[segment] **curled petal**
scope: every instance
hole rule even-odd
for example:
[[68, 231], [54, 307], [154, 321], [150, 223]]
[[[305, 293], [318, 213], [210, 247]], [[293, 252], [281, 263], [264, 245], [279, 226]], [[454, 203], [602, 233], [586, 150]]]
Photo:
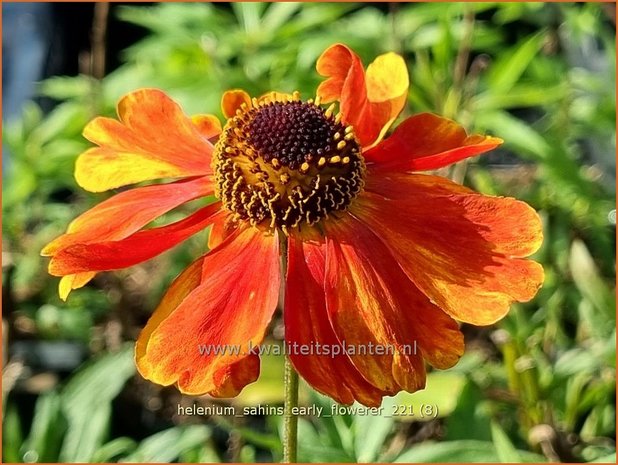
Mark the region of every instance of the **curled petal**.
[[393, 52], [378, 56], [368, 67], [365, 74], [360, 58], [345, 45], [337, 44], [327, 49], [319, 58], [316, 66], [319, 74], [328, 78], [318, 86], [317, 94], [326, 103], [336, 100], [340, 100], [340, 109], [343, 121], [353, 126], [357, 136], [364, 147], [372, 146], [380, 140], [404, 107], [410, 82], [404, 60]]
[[80, 273], [63, 276], [60, 281], [58, 290], [60, 298], [65, 302], [72, 290], [78, 289], [84, 286], [97, 274], [93, 272], [83, 272], [85, 273]]
[[223, 94], [221, 104], [222, 112], [225, 118], [230, 118], [234, 116], [236, 112], [240, 108], [242, 104], [251, 105], [251, 98], [248, 93], [241, 89], [236, 89], [227, 91]]
[[476, 134], [468, 136], [464, 128], [453, 121], [430, 113], [423, 113], [408, 118], [400, 124], [390, 136], [363, 154], [371, 168], [398, 171], [420, 171], [437, 169], [469, 157], [475, 156], [498, 147], [503, 141], [498, 138]]
[[[290, 235], [289, 241], [285, 307], [284, 315], [286, 343], [291, 347], [314, 347], [320, 343], [323, 349], [319, 354], [304, 355], [295, 351], [289, 355], [294, 366], [303, 378], [315, 389], [343, 404], [350, 404], [356, 400], [365, 405], [372, 406], [379, 406], [382, 398], [387, 393], [377, 388], [364, 379], [344, 352], [333, 356], [334, 347], [341, 347], [341, 342], [334, 333], [328, 319], [324, 294], [325, 241], [305, 241]], [[329, 353], [325, 353], [326, 346]]]
[[327, 225], [327, 255], [325, 284], [329, 317], [337, 336], [355, 345], [366, 346], [369, 342], [390, 352], [384, 355], [350, 357], [357, 368], [371, 383], [386, 391], [395, 392], [402, 390], [413, 392], [424, 387], [425, 379], [424, 357], [440, 368], [453, 366], [463, 352], [463, 338], [456, 323], [419, 291], [401, 269], [389, 251], [369, 228], [351, 216], [347, 216]]
[[209, 140], [218, 136], [222, 132], [222, 128], [221, 123], [218, 117], [214, 115], [210, 114], [204, 114], [202, 115], [198, 115], [192, 116], [191, 120], [203, 136]]
[[186, 177], [210, 174], [210, 162], [213, 146], [200, 132], [191, 119], [185, 115], [177, 104], [161, 91], [156, 89], [141, 89], [125, 96], [119, 102], [117, 108], [120, 121], [109, 118], [99, 117], [90, 122], [84, 130], [84, 137], [99, 146], [86, 151], [77, 159], [75, 175], [78, 184], [88, 191], [99, 192], [138, 182], [164, 177]]
[[513, 301], [528, 301], [535, 295], [543, 281], [543, 268], [534, 261], [521, 259], [537, 250], [542, 241], [542, 230], [539, 218], [535, 211], [526, 204], [515, 199], [493, 197], [476, 194], [443, 178], [423, 175], [388, 174], [388, 176], [374, 177], [351, 211], [375, 231], [379, 231], [379, 236], [412, 281], [435, 303], [456, 319], [478, 325], [491, 324], [504, 316]]
[[127, 190], [104, 201], [73, 220], [67, 229], [67, 233], [59, 237], [47, 245], [42, 251], [42, 255], [47, 256], [52, 255], [61, 249], [79, 243], [89, 243], [118, 240], [123, 239], [136, 232], [163, 214], [184, 203], [197, 198], [209, 195], [213, 192], [213, 183], [211, 177], [201, 177], [196, 179], [167, 184], [154, 185]]
[[277, 304], [280, 282], [278, 240], [277, 236], [267, 236], [252, 227], [234, 234], [179, 278], [181, 284], [172, 286], [149, 323], [140, 337], [136, 358], [139, 371], [145, 378], [162, 385], [176, 384], [183, 393], [195, 395], [206, 393], [221, 395], [237, 391], [254, 378], [256, 366], [249, 349], [260, 343]]
[[237, 396], [245, 386], [258, 380], [260, 369], [260, 358], [255, 354], [251, 354], [230, 365], [226, 365], [215, 372], [213, 379], [214, 385], [218, 387], [209, 393], [211, 396], [216, 397], [228, 398]]
[[216, 203], [201, 209], [185, 219], [166, 226], [140, 231], [121, 240], [90, 243], [77, 243], [61, 249], [54, 254], [49, 265], [49, 273], [56, 276], [63, 276], [77, 273], [93, 271], [104, 271], [125, 268], [149, 259], [171, 248], [209, 225], [212, 220], [212, 216], [219, 210], [220, 204]]

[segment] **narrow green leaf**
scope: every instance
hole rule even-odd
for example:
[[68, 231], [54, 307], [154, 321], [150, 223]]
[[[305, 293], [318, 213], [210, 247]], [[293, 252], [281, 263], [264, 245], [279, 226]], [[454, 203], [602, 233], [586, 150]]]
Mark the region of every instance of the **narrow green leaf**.
[[409, 449], [398, 457], [394, 463], [427, 463], [450, 462], [464, 463], [500, 462], [499, 457], [493, 444], [489, 442], [476, 441], [472, 440], [460, 440], [462, 441], [440, 442], [424, 442]]
[[530, 125], [504, 111], [481, 112], [476, 118], [475, 122], [477, 126], [505, 140], [505, 146], [514, 148], [519, 155], [532, 155], [534, 159], [541, 161], [545, 161], [550, 155], [552, 148], [543, 136]]
[[92, 457], [92, 462], [97, 463], [107, 463], [120, 456], [128, 454], [136, 449], [137, 443], [133, 440], [126, 437], [120, 437], [108, 442], [99, 448]]
[[263, 17], [262, 24], [266, 31], [275, 31], [288, 21], [299, 10], [302, 5], [300, 2], [284, 2], [282, 3], [271, 3]]
[[385, 398], [382, 404], [383, 411], [383, 415], [355, 415], [353, 420], [354, 442], [355, 455], [358, 462], [369, 463], [377, 460], [389, 434], [391, 433], [394, 424], [394, 420], [390, 413], [395, 402], [393, 398]]
[[588, 463], [616, 463], [616, 453], [614, 453], [609, 455], [596, 459]]
[[[581, 240], [574, 240], [571, 247], [570, 256], [570, 270], [577, 287], [584, 296], [592, 302], [598, 311], [607, 317], [610, 317], [611, 321], [615, 321], [615, 301], [610, 290], [600, 277], [597, 267], [586, 245]], [[606, 328], [597, 328], [607, 334], [611, 327], [607, 326]]]
[[[440, 442], [424, 442], [409, 449], [399, 456], [394, 463], [470, 463], [499, 462], [500, 458], [494, 445], [490, 442], [467, 440], [460, 441]], [[518, 451], [521, 458], [520, 462], [529, 463], [545, 463], [546, 459], [540, 455], [523, 451]]]
[[133, 344], [127, 344], [120, 352], [108, 354], [89, 363], [81, 369], [70, 380], [62, 391], [62, 408], [68, 422], [68, 429], [60, 455], [60, 460], [64, 462], [80, 462], [89, 461], [105, 440], [111, 412], [111, 402], [119, 393], [128, 379], [136, 372], [133, 359]]
[[507, 435], [497, 422], [492, 421], [491, 426], [492, 440], [499, 458], [502, 463], [509, 463], [513, 462], [517, 463], [521, 462], [521, 457]]
[[34, 416], [30, 432], [24, 443], [23, 454], [30, 453], [32, 457], [37, 457], [37, 462], [52, 462], [57, 460], [59, 451], [64, 433], [66, 430], [66, 423], [60, 410], [60, 399], [56, 391], [41, 395], [37, 400]]
[[541, 31], [523, 40], [512, 50], [508, 51], [491, 66], [488, 79], [489, 85], [489, 89], [494, 93], [505, 93], [510, 91], [513, 86], [517, 83], [526, 69], [532, 61], [540, 49], [545, 38], [545, 31]]
[[256, 32], [260, 27], [261, 19], [261, 15], [266, 5], [265, 3], [255, 2], [240, 2], [236, 3], [232, 3], [231, 5], [246, 33]]
[[21, 462], [22, 460], [20, 452], [23, 440], [21, 428], [21, 423], [18, 411], [10, 402], [5, 410], [4, 409], [2, 444], [2, 458], [4, 463], [14, 463]]
[[121, 462], [170, 462], [175, 460], [184, 452], [201, 445], [210, 438], [211, 432], [210, 428], [204, 425], [191, 425], [187, 426], [178, 426], [155, 434], [143, 440], [138, 446], [135, 451], [122, 459]]

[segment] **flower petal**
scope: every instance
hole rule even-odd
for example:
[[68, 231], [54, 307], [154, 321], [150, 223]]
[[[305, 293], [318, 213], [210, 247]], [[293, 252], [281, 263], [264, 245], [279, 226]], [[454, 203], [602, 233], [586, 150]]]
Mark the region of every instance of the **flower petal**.
[[343, 121], [352, 126], [363, 147], [371, 146], [379, 141], [404, 107], [406, 101], [409, 82], [408, 72], [405, 63], [401, 57], [393, 53], [382, 54], [370, 64], [365, 72], [359, 57], [346, 46], [341, 44], [336, 44], [327, 49], [318, 59], [316, 67], [319, 74], [328, 78], [318, 86], [317, 94], [326, 103], [336, 100], [340, 100], [340, 109]]
[[88, 191], [99, 192], [129, 184], [164, 177], [195, 176], [211, 173], [210, 160], [213, 147], [176, 103], [160, 90], [154, 89], [141, 89], [125, 96], [119, 102], [117, 108], [120, 121], [103, 117], [96, 118], [88, 124], [84, 130], [84, 137], [100, 146], [86, 151], [77, 159], [75, 176], [78, 184]]
[[211, 250], [217, 247], [234, 232], [238, 225], [232, 219], [232, 214], [227, 210], [221, 209], [213, 218], [211, 229], [208, 238], [208, 248]]
[[[135, 346], [135, 359], [138, 370], [143, 377], [150, 378], [153, 369], [146, 358], [146, 354], [151, 335], [163, 321], [167, 319], [182, 302], [201, 282], [204, 260], [203, 256], [188, 267], [171, 285], [157, 308], [140, 334]], [[215, 373], [214, 380], [215, 387], [209, 394], [216, 397], [234, 397], [241, 391], [244, 386], [256, 380], [259, 374], [259, 357], [252, 354], [230, 365], [222, 367]]]
[[260, 369], [260, 360], [258, 355], [250, 354], [249, 355], [230, 365], [224, 366], [215, 372], [213, 381], [216, 387], [213, 391], [210, 391], [209, 394], [214, 397], [229, 398], [237, 396], [245, 386], [256, 381], [259, 377]]
[[79, 243], [90, 243], [123, 239], [134, 233], [165, 213], [182, 204], [194, 199], [212, 194], [214, 188], [212, 179], [207, 176], [194, 179], [167, 184], [154, 185], [132, 189], [120, 193], [102, 202], [73, 220], [67, 229], [67, 233], [57, 238], [46, 246], [42, 251], [42, 255], [47, 256], [52, 255], [61, 249]]
[[335, 334], [328, 320], [324, 293], [325, 245], [324, 241], [305, 241], [290, 235], [289, 241], [285, 307], [284, 314], [286, 343], [291, 347], [316, 347], [318, 343], [322, 348], [322, 353], [304, 355], [299, 350], [290, 354], [290, 359], [301, 376], [315, 389], [343, 404], [350, 404], [356, 400], [365, 405], [372, 406], [379, 406], [382, 398], [387, 393], [378, 389], [365, 380], [352, 363], [346, 354], [332, 355], [336, 347], [341, 348], [341, 342]]
[[350, 356], [355, 365], [371, 383], [387, 391], [396, 392], [402, 389], [411, 392], [422, 389], [425, 383], [425, 370], [422, 355], [439, 367], [451, 367], [463, 352], [463, 338], [456, 323], [433, 304], [418, 290], [401, 269], [389, 251], [365, 225], [348, 215], [326, 225], [326, 234], [328, 244], [325, 282], [328, 308], [330, 320], [337, 335], [351, 344], [362, 346], [371, 343], [387, 350], [387, 356]]
[[519, 259], [536, 251], [542, 242], [541, 222], [535, 211], [526, 204], [511, 198], [491, 197], [473, 193], [443, 178], [423, 175], [388, 174], [388, 176], [375, 178], [368, 182], [367, 189], [350, 211], [376, 231], [411, 280], [435, 303], [456, 319], [478, 325], [491, 324], [504, 316], [513, 301], [529, 301], [535, 295], [543, 281], [543, 268], [536, 262]]
[[236, 112], [240, 108], [242, 104], [251, 105], [251, 98], [248, 93], [241, 89], [234, 89], [225, 92], [222, 97], [221, 104], [222, 112], [225, 118], [230, 118], [234, 116]]
[[136, 366], [141, 375], [148, 379], [152, 368], [147, 362], [146, 355], [147, 348], [152, 334], [159, 326], [162, 322], [166, 320], [190, 293], [200, 285], [202, 276], [203, 269], [204, 257], [200, 257], [185, 269], [172, 283], [167, 290], [161, 301], [142, 330], [136, 342], [135, 351]]
[[201, 209], [192, 215], [182, 220], [166, 226], [139, 231], [121, 240], [90, 243], [77, 243], [64, 248], [56, 252], [49, 263], [49, 273], [56, 276], [60, 276], [89, 271], [105, 271], [128, 267], [149, 259], [176, 245], [209, 225], [213, 216], [220, 207], [220, 203], [215, 203]]
[[82, 287], [86, 285], [97, 273], [91, 272], [83, 272], [85, 273], [80, 273], [68, 275], [62, 277], [59, 283], [59, 295], [62, 301], [66, 301], [71, 291]]
[[173, 285], [158, 310], [153, 316], [154, 321], [141, 337], [137, 360], [138, 367], [143, 376], [158, 384], [169, 385], [176, 382], [183, 393], [195, 395], [211, 392], [216, 395], [239, 387], [239, 382], [244, 382], [253, 376], [254, 361], [242, 362], [251, 369], [249, 373], [235, 373], [234, 364], [248, 357], [248, 347], [255, 347], [260, 343], [277, 304], [280, 284], [280, 274], [277, 236], [267, 236], [252, 227], [236, 233], [218, 247], [203, 258], [200, 275], [196, 264], [180, 288]]
[[193, 123], [204, 137], [210, 140], [211, 139], [218, 136], [222, 131], [222, 126], [220, 121], [218, 117], [214, 115], [210, 114], [203, 114], [199, 115], [195, 115], [191, 117]]
[[499, 146], [503, 141], [498, 138], [476, 134], [468, 136], [463, 127], [451, 120], [429, 113], [423, 113], [408, 118], [400, 124], [390, 136], [363, 154], [368, 164], [375, 164], [375, 168], [397, 171], [418, 171], [438, 169], [466, 158], [478, 155]]

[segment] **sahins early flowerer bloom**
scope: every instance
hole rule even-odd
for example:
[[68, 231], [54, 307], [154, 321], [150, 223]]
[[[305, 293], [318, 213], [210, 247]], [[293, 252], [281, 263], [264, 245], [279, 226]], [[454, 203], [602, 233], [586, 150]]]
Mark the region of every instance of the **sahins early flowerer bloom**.
[[[348, 355], [328, 356], [289, 354], [295, 369], [316, 389], [342, 403], [379, 404], [383, 396], [424, 387], [426, 361], [438, 369], [453, 366], [464, 351], [463, 338], [455, 320], [480, 325], [491, 324], [505, 315], [512, 302], [532, 299], [544, 279], [540, 264], [524, 258], [537, 250], [543, 239], [538, 215], [526, 204], [511, 198], [484, 196], [441, 177], [416, 172], [436, 169], [495, 148], [503, 141], [493, 137], [467, 134], [456, 122], [428, 113], [409, 117], [386, 135], [405, 104], [409, 82], [404, 60], [393, 52], [378, 57], [367, 69], [348, 47], [338, 44], [327, 49], [318, 60], [317, 71], [326, 78], [318, 88], [316, 100], [301, 101], [299, 94], [270, 93], [255, 99], [240, 89], [226, 92], [222, 99], [225, 127], [212, 115], [186, 117], [178, 105], [158, 89], [144, 89], [130, 93], [118, 102], [119, 120], [97, 117], [84, 129], [84, 136], [96, 145], [77, 158], [76, 179], [82, 187], [94, 193], [161, 178], [180, 178], [174, 182], [138, 187], [115, 195], [74, 220], [66, 233], [47, 245], [42, 253], [51, 257], [49, 273], [61, 277], [60, 296], [86, 284], [97, 272], [128, 267], [159, 254], [212, 224], [208, 253], [196, 260], [174, 281], [136, 342], [136, 362], [141, 375], [161, 385], [175, 384], [184, 393], [233, 396], [259, 375], [259, 355], [224, 351], [207, 355], [197, 350], [201, 344], [244, 347], [260, 345], [276, 307], [281, 283], [285, 282], [284, 335], [288, 344], [345, 344], [400, 347], [417, 344], [418, 352], [398, 351], [381, 355]], [[144, 229], [153, 220], [183, 203], [214, 194], [219, 199], [173, 225]], [[280, 273], [280, 243], [287, 249], [287, 271]]]

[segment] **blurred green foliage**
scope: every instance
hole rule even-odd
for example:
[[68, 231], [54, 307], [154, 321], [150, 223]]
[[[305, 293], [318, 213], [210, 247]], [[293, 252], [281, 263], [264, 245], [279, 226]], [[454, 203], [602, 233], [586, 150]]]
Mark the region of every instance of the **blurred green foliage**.
[[[94, 285], [73, 293], [65, 305], [56, 297], [56, 280], [48, 277], [39, 252], [43, 245], [63, 231], [71, 219], [105, 197], [79, 191], [72, 176], [74, 158], [88, 146], [79, 133], [90, 118], [100, 114], [113, 115], [116, 100], [124, 93], [140, 87], [160, 87], [180, 102], [188, 113], [219, 113], [219, 99], [224, 90], [240, 86], [256, 96], [270, 90], [297, 91], [310, 98], [320, 80], [313, 68], [320, 53], [333, 42], [346, 42], [367, 62], [390, 49], [402, 54], [410, 67], [411, 86], [406, 114], [429, 110], [457, 119], [470, 130], [492, 133], [506, 140], [502, 150], [459, 165], [444, 173], [487, 194], [516, 196], [536, 207], [544, 221], [545, 243], [535, 257], [545, 267], [546, 283], [533, 302], [516, 306], [496, 327], [468, 331], [468, 353], [454, 369], [429, 374], [428, 390], [385, 400], [388, 405], [433, 405], [437, 418], [344, 415], [300, 419], [300, 461], [474, 462], [615, 461], [615, 210], [615, 103], [615, 30], [609, 18], [611, 5], [595, 3], [439, 3], [363, 5], [348, 3], [236, 3], [231, 5], [164, 3], [153, 6], [122, 6], [114, 10], [120, 19], [147, 28], [149, 36], [124, 51], [124, 64], [99, 82], [88, 76], [50, 78], [42, 83], [39, 92], [60, 102], [47, 116], [32, 102], [25, 107], [22, 119], [5, 126], [3, 140], [12, 155], [12, 169], [5, 175], [3, 187], [3, 284], [13, 309], [10, 332], [25, 331], [38, 339], [83, 341], [94, 352], [105, 351], [63, 383], [39, 395], [31, 419], [24, 420], [4, 388], [3, 453], [4, 461], [221, 461], [225, 456], [212, 439], [213, 431], [225, 431], [236, 448], [232, 458], [239, 461], [280, 460], [280, 418], [268, 417], [259, 429], [222, 419], [203, 425], [177, 424], [142, 440], [116, 435], [111, 427], [112, 403], [135, 372], [128, 347], [114, 349], [101, 334], [106, 322], [118, 320], [126, 326], [121, 338], [131, 339], [171, 278], [203, 250], [205, 235], [198, 235], [154, 263], [98, 278]], [[281, 360], [268, 360], [261, 379], [235, 402], [280, 402], [276, 387]], [[330, 410], [330, 401], [306, 390], [305, 400]], [[138, 315], [128, 319], [127, 306]]]

